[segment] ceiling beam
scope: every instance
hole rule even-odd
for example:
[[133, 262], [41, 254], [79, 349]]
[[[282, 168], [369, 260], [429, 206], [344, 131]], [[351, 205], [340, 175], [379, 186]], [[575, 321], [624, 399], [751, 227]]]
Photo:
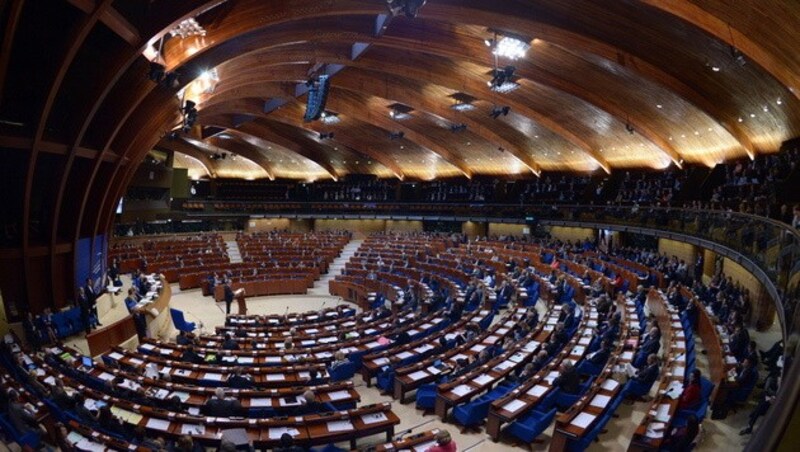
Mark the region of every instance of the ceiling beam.
[[[115, 8], [109, 8], [101, 14], [100, 21], [129, 44], [135, 46], [140, 42], [141, 38], [138, 30], [123, 16]], [[87, 14], [89, 14], [96, 9], [97, 3], [95, 0], [66, 0], [71, 4]]]
[[258, 147], [253, 145], [241, 138], [235, 130], [230, 129], [227, 134], [210, 137], [205, 141], [210, 144], [225, 149], [231, 153], [238, 154], [252, 161], [264, 169], [268, 177], [271, 181], [275, 181], [275, 169], [273, 164], [266, 157]]
[[181, 153], [194, 158], [201, 162], [209, 174], [212, 178], [216, 177], [216, 167], [214, 161], [210, 159], [208, 153], [200, 149], [193, 144], [179, 138], [171, 139], [167, 137], [163, 137], [154, 147], [155, 149], [164, 151]]

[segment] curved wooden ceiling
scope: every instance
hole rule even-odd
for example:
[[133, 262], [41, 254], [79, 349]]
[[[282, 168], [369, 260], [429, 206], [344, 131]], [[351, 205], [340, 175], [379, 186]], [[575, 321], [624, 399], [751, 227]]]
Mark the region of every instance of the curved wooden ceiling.
[[[29, 152], [22, 167], [25, 247], [104, 230], [110, 225], [112, 208], [146, 153], [156, 145], [205, 160], [209, 147], [240, 155], [263, 177], [308, 179], [335, 178], [354, 173], [413, 179], [510, 174], [530, 177], [548, 171], [589, 171], [699, 163], [711, 166], [723, 160], [777, 151], [782, 142], [800, 133], [800, 3], [781, 0], [625, 0], [610, 2], [603, 0], [428, 0], [416, 18], [389, 17], [385, 0], [295, 0], [288, 2], [253, 0], [74, 0], [0, 2], [3, 38], [0, 56], [0, 147]], [[506, 94], [494, 93], [485, 85], [496, 62], [484, 42], [496, 31], [530, 38], [531, 48], [523, 59], [498, 63], [515, 65], [519, 89]], [[302, 82], [322, 71], [334, 72], [328, 107], [340, 116], [338, 124], [303, 123]], [[182, 138], [180, 146], [164, 139], [180, 122], [178, 91], [182, 88], [199, 107], [198, 128]], [[168, 88], [148, 80], [149, 61], [161, 49], [167, 70], [179, 73], [177, 85]], [[186, 18], [194, 18], [207, 32], [201, 36], [160, 40]], [[213, 68], [219, 79], [211, 94], [196, 95], [193, 80]], [[453, 96], [470, 96], [476, 109], [465, 113], [452, 110]], [[409, 118], [398, 122], [387, 115], [395, 102], [413, 108]], [[37, 238], [30, 231], [44, 217], [57, 223]], [[41, 179], [50, 181], [53, 192], [42, 196], [33, 189]], [[510, 106], [509, 115], [489, 118], [493, 106]], [[205, 126], [223, 127], [214, 137], [206, 137]], [[221, 163], [211, 162], [207, 171], [217, 175]], [[466, 124], [466, 131], [450, 132], [450, 125]], [[320, 139], [320, 133], [334, 132], [333, 139]], [[53, 198], [44, 204], [36, 196]]]

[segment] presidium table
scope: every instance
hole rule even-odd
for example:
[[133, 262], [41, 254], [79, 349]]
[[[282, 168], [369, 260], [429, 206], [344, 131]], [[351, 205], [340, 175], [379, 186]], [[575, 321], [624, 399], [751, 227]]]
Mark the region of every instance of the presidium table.
[[[147, 322], [147, 326], [151, 336], [166, 338], [170, 331], [171, 319], [169, 311], [169, 305], [171, 298], [171, 288], [163, 275], [152, 274], [147, 276], [153, 290], [144, 296], [137, 305], [135, 309], [144, 312]], [[115, 346], [125, 343], [137, 336], [136, 326], [133, 316], [127, 310], [124, 304], [116, 303], [114, 299], [114, 291], [110, 291], [100, 297], [107, 297], [112, 309], [121, 309], [126, 311], [124, 317], [109, 324], [103, 326], [93, 331], [86, 336], [90, 355], [94, 357], [109, 351]], [[99, 304], [105, 300], [98, 300]]]

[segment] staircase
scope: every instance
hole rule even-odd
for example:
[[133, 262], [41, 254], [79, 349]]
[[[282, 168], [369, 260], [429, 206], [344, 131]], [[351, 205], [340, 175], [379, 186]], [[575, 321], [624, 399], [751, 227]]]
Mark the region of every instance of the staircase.
[[230, 263], [241, 263], [243, 262], [238, 244], [235, 240], [230, 241], [225, 242], [227, 250], [227, 253], [229, 257]]
[[359, 248], [363, 241], [364, 240], [352, 240], [344, 246], [339, 256], [329, 265], [328, 272], [322, 275], [320, 280], [316, 281], [313, 287], [308, 290], [308, 295], [329, 295], [329, 281], [333, 280], [336, 276], [340, 275], [346, 264]]

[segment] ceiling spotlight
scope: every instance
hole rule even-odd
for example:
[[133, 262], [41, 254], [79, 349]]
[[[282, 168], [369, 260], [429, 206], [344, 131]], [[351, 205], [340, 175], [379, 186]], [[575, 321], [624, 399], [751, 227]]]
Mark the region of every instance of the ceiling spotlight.
[[516, 89], [520, 86], [513, 79], [516, 68], [510, 65], [503, 68], [495, 68], [492, 72], [492, 79], [486, 83], [493, 92], [506, 93]]
[[206, 31], [194, 18], [190, 18], [181, 22], [174, 28], [169, 32], [172, 37], [178, 36], [181, 38], [185, 38], [193, 36], [206, 36]]
[[741, 67], [745, 66], [747, 62], [745, 57], [744, 55], [740, 50], [733, 46], [731, 46], [730, 49], [732, 58], [736, 63], [738, 65]]
[[662, 104], [658, 104], [655, 106], [659, 109], [662, 109], [663, 107], [663, 105]]
[[463, 124], [454, 124], [450, 126], [450, 130], [454, 133], [461, 132], [465, 131], [467, 129], [467, 125], [462, 123]]
[[511, 107], [509, 106], [503, 106], [501, 107], [495, 106], [489, 116], [496, 120], [500, 115], [507, 116], [511, 109]]
[[778, 106], [779, 105], [782, 105], [782, 101], [779, 97], [776, 102]]
[[335, 138], [334, 137], [334, 132], [330, 132], [326, 133], [320, 132], [319, 135], [320, 140], [331, 139]]
[[468, 102], [458, 101], [456, 103], [451, 106], [451, 108], [459, 112], [468, 111], [474, 110], [476, 107], [472, 104]]
[[529, 40], [525, 40], [524, 38], [507, 35], [497, 40], [493, 43], [494, 47], [492, 51], [493, 54], [499, 57], [503, 57], [515, 60], [524, 56], [531, 46]]
[[628, 133], [632, 135], [633, 133], [634, 135], [635, 131], [634, 127], [630, 124], [631, 123], [626, 121], [625, 128]]
[[419, 10], [426, 2], [426, 0], [386, 0], [388, 9], [392, 16], [396, 16], [401, 13], [405, 14], [407, 18], [414, 18], [418, 15]]
[[391, 132], [389, 135], [390, 140], [396, 140], [404, 138], [404, 132], [402, 131], [399, 131], [395, 132]]
[[326, 124], [335, 124], [339, 122], [340, 122], [340, 120], [337, 113], [332, 112], [326, 110], [321, 113], [320, 118], [321, 121]]
[[397, 120], [403, 120], [407, 119], [411, 117], [410, 113], [414, 109], [404, 104], [399, 103], [395, 103], [389, 106], [389, 115], [392, 119]]
[[148, 74], [148, 79], [157, 83], [161, 82], [165, 75], [166, 71], [165, 66], [161, 64], [154, 62], [150, 62], [150, 68]]

